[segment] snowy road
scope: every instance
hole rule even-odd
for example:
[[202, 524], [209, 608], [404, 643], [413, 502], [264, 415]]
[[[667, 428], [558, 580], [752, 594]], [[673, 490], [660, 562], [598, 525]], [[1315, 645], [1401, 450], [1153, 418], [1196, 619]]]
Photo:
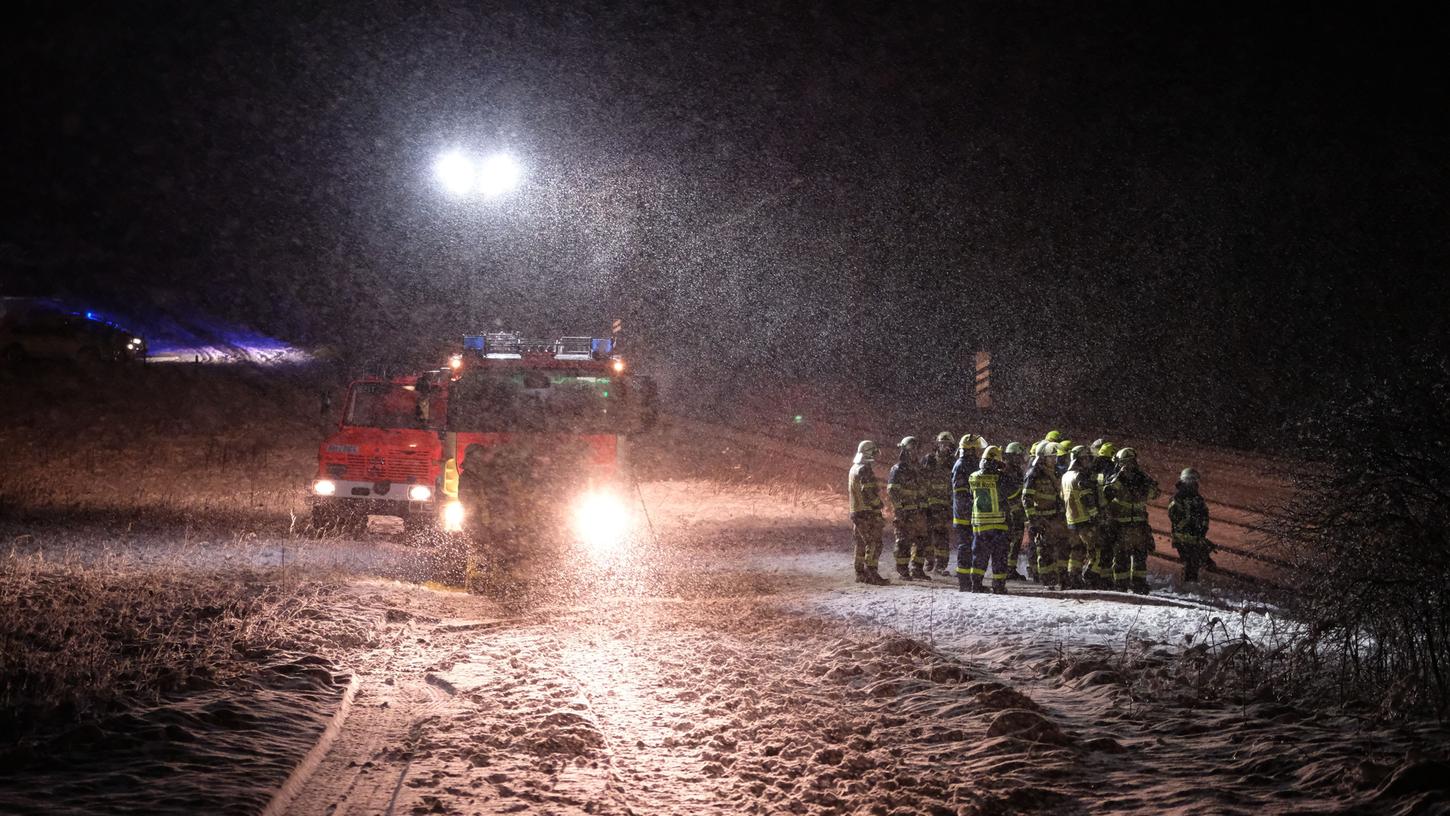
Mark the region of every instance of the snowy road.
[[1421, 767], [1410, 752], [1417, 738], [1368, 728], [1357, 717], [1317, 714], [1272, 703], [1196, 703], [1165, 680], [1184, 646], [1237, 634], [1265, 637], [1277, 623], [1261, 614], [1228, 615], [1183, 596], [1140, 598], [1112, 593], [963, 596], [945, 582], [872, 588], [850, 583], [838, 522], [826, 504], [767, 502], [759, 491], [680, 481], [646, 486], [666, 548], [646, 556], [646, 567], [608, 575], [566, 567], [553, 574], [551, 591], [521, 604], [391, 583], [358, 584], [387, 602], [388, 637], [355, 662], [361, 690], [336, 742], [281, 813], [503, 813], [1197, 813], [1332, 812], [1350, 807], [1385, 813], [1432, 801], [1412, 789], [1375, 800], [1380, 787]]

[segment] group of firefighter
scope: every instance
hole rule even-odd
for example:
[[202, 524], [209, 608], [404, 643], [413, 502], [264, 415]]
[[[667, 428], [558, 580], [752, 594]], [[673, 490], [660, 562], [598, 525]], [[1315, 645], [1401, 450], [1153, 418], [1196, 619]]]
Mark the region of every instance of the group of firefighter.
[[[888, 473], [886, 495], [893, 512], [896, 573], [903, 581], [928, 580], [930, 573], [949, 577], [952, 534], [955, 530], [957, 556], [956, 571], [960, 591], [1006, 593], [1006, 579], [1031, 580], [1056, 589], [1114, 589], [1147, 594], [1147, 557], [1156, 547], [1148, 518], [1148, 503], [1160, 495], [1159, 485], [1138, 465], [1136, 450], [1099, 439], [1088, 445], [1075, 445], [1055, 429], [1029, 449], [1017, 441], [999, 448], [970, 433], [955, 441], [949, 431], [938, 434], [933, 448], [923, 454], [917, 437], [901, 439], [898, 460]], [[878, 569], [885, 523], [883, 501], [872, 465], [880, 451], [875, 441], [860, 441], [849, 476], [850, 508], [854, 531], [856, 581], [871, 584], [889, 584]], [[1182, 470], [1169, 510], [1174, 545], [1184, 565], [1184, 581], [1197, 581], [1199, 569], [1210, 563], [1208, 507], [1199, 493], [1199, 475], [1193, 468]], [[1028, 575], [1018, 572], [1025, 531]]]

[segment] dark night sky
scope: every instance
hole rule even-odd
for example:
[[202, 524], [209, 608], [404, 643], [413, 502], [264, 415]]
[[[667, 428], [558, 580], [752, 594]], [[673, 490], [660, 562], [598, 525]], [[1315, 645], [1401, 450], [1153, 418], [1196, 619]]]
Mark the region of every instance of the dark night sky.
[[[660, 362], [703, 354], [731, 369], [748, 360], [768, 371], [939, 396], [962, 383], [950, 366], [977, 345], [1023, 361], [1020, 381], [1061, 390], [1115, 418], [1155, 417], [1173, 406], [1195, 416], [1281, 417], [1287, 397], [1303, 398], [1329, 369], [1371, 367], [1419, 343], [1440, 343], [1447, 309], [1447, 24], [1381, 4], [1331, 4], [1063, 2], [711, 4], [265, 3], [142, 3], [87, 6], [37, 3], [7, 26], [1, 271], [17, 288], [106, 293], [181, 312], [199, 307], [290, 339], [400, 350], [431, 346], [491, 317], [537, 330], [592, 328], [623, 314]], [[527, 186], [504, 201], [456, 203], [439, 194], [429, 174], [433, 157], [448, 147], [513, 150], [528, 167]]]

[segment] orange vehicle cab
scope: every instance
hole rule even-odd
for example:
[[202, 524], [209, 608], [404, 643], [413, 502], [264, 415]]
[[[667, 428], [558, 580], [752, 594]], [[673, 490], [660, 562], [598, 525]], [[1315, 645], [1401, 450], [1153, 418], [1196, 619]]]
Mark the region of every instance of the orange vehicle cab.
[[407, 527], [431, 526], [437, 516], [442, 478], [442, 433], [447, 412], [450, 378], [447, 371], [431, 371], [420, 374], [359, 379], [349, 386], [339, 430], [321, 442], [314, 484], [313, 528], [320, 530], [332, 528], [359, 533], [366, 525], [368, 515], [390, 515], [402, 517]]

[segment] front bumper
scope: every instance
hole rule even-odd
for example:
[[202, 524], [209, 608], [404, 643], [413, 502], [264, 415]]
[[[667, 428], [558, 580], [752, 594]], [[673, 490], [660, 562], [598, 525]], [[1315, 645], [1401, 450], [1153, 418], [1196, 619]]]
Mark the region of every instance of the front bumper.
[[[437, 514], [437, 496], [433, 488], [426, 486], [429, 496], [425, 499], [414, 498], [410, 493], [419, 485], [381, 481], [373, 482], [338, 479], [320, 479], [313, 482], [313, 495], [317, 502], [338, 507], [345, 507], [378, 515], [414, 515]], [[317, 487], [324, 482], [331, 484], [330, 492], [324, 492]]]

